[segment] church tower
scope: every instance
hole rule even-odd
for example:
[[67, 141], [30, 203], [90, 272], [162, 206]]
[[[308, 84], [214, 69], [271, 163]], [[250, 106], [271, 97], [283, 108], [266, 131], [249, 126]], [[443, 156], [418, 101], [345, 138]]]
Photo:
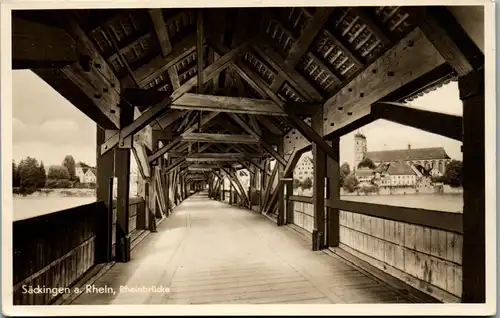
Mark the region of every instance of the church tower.
[[355, 136], [355, 161], [354, 165], [353, 170], [356, 170], [358, 165], [363, 159], [367, 150], [367, 142], [366, 137], [362, 134], [358, 132]]

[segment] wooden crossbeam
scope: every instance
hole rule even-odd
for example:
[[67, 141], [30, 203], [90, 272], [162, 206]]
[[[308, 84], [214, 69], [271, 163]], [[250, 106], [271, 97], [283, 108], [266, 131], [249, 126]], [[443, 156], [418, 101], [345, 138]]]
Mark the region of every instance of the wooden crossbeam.
[[44, 68], [61, 67], [78, 62], [80, 57], [75, 40], [65, 30], [40, 23], [24, 19], [19, 17], [14, 12], [12, 15], [12, 69], [19, 69]]
[[226, 143], [249, 144], [254, 144], [259, 143], [259, 140], [250, 135], [236, 134], [221, 134], [199, 133], [190, 133], [182, 136], [182, 141], [198, 142], [219, 143]]
[[[156, 57], [147, 63], [143, 65], [134, 71], [134, 76], [138, 81], [139, 87], [142, 88], [168, 70], [172, 66], [179, 62], [195, 51], [196, 38], [194, 34], [190, 34], [172, 46], [172, 52], [165, 57], [161, 56]], [[131, 78], [129, 76], [121, 80], [122, 87], [131, 87], [133, 83]]]
[[179, 75], [177, 69], [175, 65], [172, 66], [167, 69], [169, 70], [167, 70], [170, 81], [174, 90], [179, 88], [180, 86], [180, 82]]
[[[160, 102], [146, 110], [144, 113], [131, 124], [121, 129], [118, 137], [111, 138], [102, 145], [101, 152], [102, 154], [108, 151], [118, 144], [118, 138], [121, 142], [127, 137], [139, 131], [160, 115], [175, 101], [194, 87], [197, 83], [197, 77], [193, 77], [186, 82], [178, 89], [174, 91], [170, 97], [166, 98]], [[214, 63], [205, 68], [203, 72], [204, 74], [204, 82], [212, 79], [215, 74], [220, 72], [227, 67], [231, 60], [237, 56], [249, 46], [254, 39], [250, 39], [226, 54]]]
[[171, 125], [180, 118], [181, 118], [186, 115], [187, 111], [175, 110], [170, 110], [164, 115], [158, 119], [157, 120], [155, 124], [152, 124], [152, 128], [155, 129], [165, 129]]
[[[291, 108], [286, 107], [284, 102], [264, 83], [262, 79], [256, 75], [253, 71], [243, 65], [239, 65], [244, 72], [247, 76], [249, 81], [250, 81], [256, 86], [263, 90], [267, 95], [272, 100], [285, 112], [287, 113], [288, 117], [287, 117], [292, 123], [295, 128], [306, 138], [310, 141], [316, 143], [327, 154], [333, 158], [337, 156], [336, 152], [325, 142], [325, 140], [308, 125], [297, 115], [291, 111]], [[283, 159], [282, 165], [286, 165], [286, 161]], [[242, 126], [244, 125], [248, 127], [244, 122]], [[238, 115], [232, 114], [233, 117]]]
[[236, 114], [230, 113], [229, 116], [236, 122], [248, 133], [258, 140], [261, 145], [277, 160], [283, 165], [286, 165], [286, 160], [270, 145], [265, 141], [245, 122]]
[[413, 127], [425, 131], [433, 133], [453, 139], [461, 141], [462, 139], [462, 117], [454, 115], [428, 111], [412, 107], [406, 104], [384, 102], [376, 103], [371, 107], [371, 114], [375, 120], [378, 119], [383, 119], [407, 126]]
[[428, 8], [423, 7], [413, 7], [409, 10], [412, 14], [417, 16], [418, 25], [427, 38], [438, 51], [448, 64], [452, 66], [458, 76], [463, 76], [484, 65], [484, 56], [480, 50], [468, 36], [461, 26], [447, 9], [443, 7]]
[[192, 161], [196, 162], [203, 161], [237, 161], [246, 159], [248, 157], [241, 153], [195, 153], [197, 154], [192, 154], [187, 157], [186, 158], [187, 161]]
[[[120, 86], [113, 70], [102, 56], [100, 52], [74, 19], [69, 19], [67, 31], [75, 41], [78, 49], [78, 55], [82, 58], [81, 63], [74, 63], [61, 68], [55, 68], [33, 69], [33, 71], [70, 102], [95, 122], [102, 128], [107, 129], [117, 129], [119, 126], [120, 110], [118, 107], [120, 100], [119, 92]], [[65, 52], [62, 48], [60, 52]], [[115, 87], [111, 87], [112, 83]]]
[[241, 113], [277, 116], [285, 116], [284, 112], [271, 101], [236, 97], [231, 97], [195, 94], [187, 93], [175, 102], [175, 103], [171, 108], [178, 109], [208, 111], [215, 111]]
[[222, 167], [221, 166], [221, 170], [223, 170], [234, 185], [236, 185], [235, 189], [237, 189], [242, 200], [246, 203], [250, 202], [247, 192], [246, 192], [241, 184], [241, 182], [238, 177], [234, 170], [234, 168], [229, 169]]
[[164, 57], [168, 55], [168, 54], [172, 52], [172, 46], [170, 42], [168, 31], [162, 13], [162, 9], [149, 9], [148, 11], [154, 26], [157, 37], [160, 44], [161, 50]]
[[[193, 149], [192, 151], [185, 155], [176, 159], [169, 165], [167, 167], [165, 170], [165, 173], [169, 173], [172, 169], [179, 167], [183, 162], [188, 161], [187, 158], [190, 156], [195, 154], [196, 153]], [[204, 151], [204, 150], [209, 147], [207, 145], [203, 145], [200, 149], [200, 151]]]
[[[324, 124], [324, 132], [327, 137], [343, 127], [369, 114], [371, 105], [390, 93], [445, 63], [445, 61], [418, 27], [402, 40], [354, 78], [352, 82], [329, 99], [324, 105], [324, 117], [328, 119]], [[365, 92], [366, 87], [371, 88]]]
[[132, 152], [136, 161], [138, 168], [142, 178], [144, 179], [152, 177], [151, 176], [151, 171], [149, 163], [147, 159], [147, 155], [145, 147], [146, 146], [142, 143], [134, 142], [133, 145]]
[[[213, 111], [237, 113], [276, 116], [286, 116], [287, 114], [278, 106], [273, 101], [236, 97], [231, 97], [186, 93], [174, 103], [171, 106], [172, 109], [194, 110], [205, 111]], [[321, 104], [315, 103], [295, 103], [287, 105], [296, 112], [302, 115], [310, 115], [321, 106]]]
[[[277, 187], [275, 189], [272, 194], [268, 205], [266, 207], [271, 208], [276, 200], [278, 196], [280, 188], [281, 187], [282, 187], [285, 181], [286, 183], [288, 178], [292, 178], [293, 172], [295, 168], [297, 163], [300, 159], [302, 155], [305, 151], [303, 150], [298, 149], [294, 149], [294, 151], [291, 155], [285, 168], [284, 169], [282, 177], [279, 179]], [[269, 211], [269, 209], [265, 211]]]
[[162, 156], [170, 150], [180, 142], [182, 141], [183, 136], [191, 133], [197, 129], [200, 131], [210, 124], [211, 121], [218, 116], [219, 113], [215, 112], [212, 112], [203, 117], [202, 122], [201, 120], [201, 126], [199, 126], [200, 123], [196, 122], [190, 127], [184, 131], [182, 135], [177, 137], [168, 144], [158, 150], [147, 159], [150, 163], [156, 160]]

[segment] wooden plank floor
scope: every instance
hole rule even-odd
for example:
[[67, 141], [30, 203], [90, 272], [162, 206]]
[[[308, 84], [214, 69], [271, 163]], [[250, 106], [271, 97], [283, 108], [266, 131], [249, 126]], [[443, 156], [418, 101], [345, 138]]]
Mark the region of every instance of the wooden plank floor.
[[[265, 217], [255, 212], [237, 208], [211, 200], [201, 194], [190, 197], [179, 206], [172, 215], [159, 226], [158, 231], [147, 236], [132, 252], [132, 260], [128, 263], [118, 263], [94, 283], [95, 287], [112, 287], [115, 293], [82, 293], [72, 304], [214, 304], [315, 303], [319, 304], [336, 303], [384, 303], [411, 302], [406, 298], [346, 263], [321, 251], [313, 252], [308, 244], [298, 235], [282, 227], [278, 227]], [[169, 287], [171, 292], [132, 292], [120, 291], [120, 286], [135, 287]]]

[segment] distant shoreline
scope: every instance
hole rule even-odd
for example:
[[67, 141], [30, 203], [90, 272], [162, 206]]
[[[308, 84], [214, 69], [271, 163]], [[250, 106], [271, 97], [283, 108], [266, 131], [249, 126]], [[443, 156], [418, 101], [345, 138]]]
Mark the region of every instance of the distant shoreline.
[[13, 194], [13, 198], [23, 198], [44, 197], [96, 197], [96, 189], [82, 189], [70, 188], [50, 189], [42, 188], [44, 189], [39, 189], [33, 193], [28, 195], [17, 194]]

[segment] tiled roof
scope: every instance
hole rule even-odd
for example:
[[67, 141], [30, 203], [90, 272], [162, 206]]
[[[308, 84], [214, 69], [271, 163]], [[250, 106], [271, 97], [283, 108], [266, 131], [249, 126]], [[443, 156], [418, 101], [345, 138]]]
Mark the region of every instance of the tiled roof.
[[363, 177], [372, 176], [374, 172], [374, 170], [366, 168], [356, 169], [355, 174], [356, 176]]
[[395, 163], [391, 163], [386, 171], [388, 173], [391, 175], [416, 175], [416, 173], [412, 170], [410, 166], [402, 162], [397, 162]]
[[383, 162], [413, 160], [423, 160], [446, 159], [450, 159], [443, 147], [433, 147], [429, 148], [406, 149], [398, 150], [378, 151], [366, 152], [365, 157], [369, 158], [375, 162]]

